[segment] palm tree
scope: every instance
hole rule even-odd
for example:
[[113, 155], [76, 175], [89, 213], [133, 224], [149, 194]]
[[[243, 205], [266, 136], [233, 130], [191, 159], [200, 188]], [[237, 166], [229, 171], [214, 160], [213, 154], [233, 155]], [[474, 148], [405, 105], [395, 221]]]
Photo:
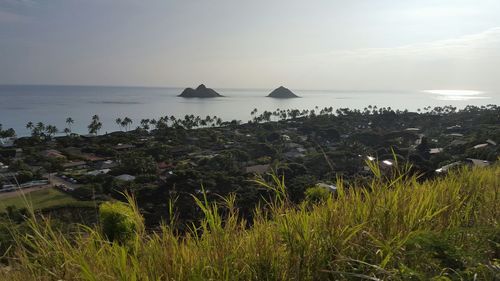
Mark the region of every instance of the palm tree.
[[70, 117], [66, 118], [66, 123], [68, 126], [68, 127], [70, 130], [70, 132], [72, 128], [72, 124], [74, 124], [74, 120]]
[[71, 133], [71, 129], [70, 128], [65, 128], [63, 131], [68, 137]]
[[142, 119], [140, 122], [142, 129], [146, 130], [147, 132], [150, 128], [149, 123], [150, 125], [150, 119]]
[[206, 121], [207, 125], [211, 123], [212, 121], [212, 120], [211, 116], [207, 115], [205, 118], [205, 123]]
[[46, 132], [49, 137], [50, 138], [58, 132], [58, 130], [56, 126], [52, 125], [47, 125], [45, 129]]
[[122, 125], [123, 123], [126, 128], [126, 132], [127, 131], [130, 129], [130, 125], [133, 123], [132, 119], [128, 118], [130, 117], [125, 117], [122, 121]]
[[34, 128], [33, 133], [33, 135], [39, 136], [39, 135], [43, 134], [43, 133], [45, 130], [45, 126], [43, 122], [38, 122]]
[[32, 136], [34, 136], [34, 127], [35, 127], [33, 123], [34, 122], [29, 121], [26, 125], [25, 127], [29, 130]]
[[117, 118], [116, 120], [115, 118], [115, 122], [119, 127], [121, 131], [122, 123], [122, 119], [121, 118]]
[[97, 134], [102, 127], [102, 123], [101, 123], [98, 115], [94, 115], [91, 122], [88, 126], [89, 133], [98, 135]]
[[154, 124], [156, 129], [164, 129], [168, 127], [168, 120], [169, 120], [168, 116], [164, 116], [166, 117], [160, 117], [156, 122], [156, 124]]
[[26, 128], [31, 131], [32, 129], [33, 131], [34, 126], [33, 122], [29, 121], [31, 122], [29, 122], [26, 124]]
[[200, 125], [201, 119], [202, 121], [201, 117], [197, 116], [196, 117], [194, 121], [195, 123], [196, 128], [197, 127], [201, 126]]
[[149, 121], [151, 126], [155, 127], [156, 129], [157, 121], [157, 120], [153, 118], [154, 119], [152, 119]]

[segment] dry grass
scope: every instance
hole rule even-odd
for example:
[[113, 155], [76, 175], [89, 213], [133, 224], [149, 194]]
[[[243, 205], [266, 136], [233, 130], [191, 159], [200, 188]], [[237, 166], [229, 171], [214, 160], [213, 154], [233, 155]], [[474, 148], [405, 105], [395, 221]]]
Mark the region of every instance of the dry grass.
[[[193, 226], [190, 233], [180, 236], [167, 224], [155, 233], [146, 233], [136, 206], [131, 199], [132, 218], [137, 224], [137, 234], [126, 244], [111, 243], [96, 229], [85, 228], [68, 239], [52, 228], [48, 221], [30, 220], [32, 234], [16, 233], [17, 245], [9, 267], [0, 272], [0, 280], [236, 280], [427, 280], [437, 276], [468, 280], [491, 280], [499, 274], [498, 260], [500, 166], [485, 169], [461, 170], [442, 179], [420, 183], [413, 177], [407, 177], [405, 173], [396, 173], [393, 180], [387, 181], [381, 176], [375, 177], [368, 188], [345, 187], [339, 179], [337, 197], [313, 206], [309, 204], [294, 206], [287, 199], [284, 179], [276, 177], [272, 182], [262, 184], [275, 191], [276, 196], [255, 211], [254, 220], [250, 227], [240, 219], [232, 196], [218, 204], [196, 199], [205, 216], [199, 227]], [[220, 215], [221, 208], [225, 210], [225, 216]]]

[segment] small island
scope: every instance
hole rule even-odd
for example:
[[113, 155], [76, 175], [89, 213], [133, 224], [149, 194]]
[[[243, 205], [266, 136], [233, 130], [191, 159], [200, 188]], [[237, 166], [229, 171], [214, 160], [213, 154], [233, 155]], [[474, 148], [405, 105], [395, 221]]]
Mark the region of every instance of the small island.
[[214, 90], [210, 88], [207, 88], [204, 84], [200, 84], [196, 89], [190, 88], [186, 88], [179, 96], [179, 97], [190, 98], [207, 98], [220, 97], [224, 97], [218, 93]]
[[297, 98], [300, 96], [295, 95], [292, 91], [282, 86], [280, 86], [280, 87], [272, 91], [267, 97], [278, 98]]

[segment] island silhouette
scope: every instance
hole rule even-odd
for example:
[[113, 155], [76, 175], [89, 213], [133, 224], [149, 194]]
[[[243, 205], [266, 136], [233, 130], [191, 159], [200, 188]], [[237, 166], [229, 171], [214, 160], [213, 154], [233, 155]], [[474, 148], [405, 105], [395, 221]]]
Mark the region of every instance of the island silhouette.
[[223, 95], [221, 95], [214, 90], [210, 88], [207, 88], [204, 84], [200, 84], [196, 89], [190, 88], [186, 88], [179, 96], [179, 97], [190, 98], [208, 98], [219, 97], [223, 97]]
[[300, 98], [290, 90], [282, 86], [280, 86], [280, 87], [272, 91], [267, 97], [276, 98]]

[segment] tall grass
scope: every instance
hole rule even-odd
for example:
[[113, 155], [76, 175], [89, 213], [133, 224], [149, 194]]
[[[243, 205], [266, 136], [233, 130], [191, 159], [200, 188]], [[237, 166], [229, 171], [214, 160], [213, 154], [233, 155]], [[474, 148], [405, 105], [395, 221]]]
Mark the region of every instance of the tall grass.
[[428, 280], [434, 277], [477, 280], [492, 280], [500, 274], [498, 262], [500, 232], [498, 227], [500, 195], [500, 166], [485, 169], [461, 170], [440, 179], [419, 183], [415, 177], [409, 176], [403, 171], [395, 173], [389, 181], [374, 167], [376, 176], [368, 187], [348, 187], [339, 179], [337, 195], [315, 205], [305, 204], [294, 206], [287, 199], [284, 178], [275, 177], [268, 183], [260, 179], [260, 183], [276, 193], [275, 197], [256, 209], [253, 221], [249, 223], [239, 218], [234, 195], [217, 204], [204, 199], [194, 199], [206, 217], [198, 225], [193, 225], [187, 234], [179, 235], [173, 226], [165, 224], [155, 233], [146, 233], [137, 207], [131, 197], [129, 204], [133, 219], [137, 223], [136, 234], [126, 243], [110, 242], [98, 228], [85, 228], [69, 237], [61, 235], [47, 220], [30, 220], [31, 234], [16, 233], [16, 246], [9, 265], [0, 271], [0, 280], [226, 280]]

